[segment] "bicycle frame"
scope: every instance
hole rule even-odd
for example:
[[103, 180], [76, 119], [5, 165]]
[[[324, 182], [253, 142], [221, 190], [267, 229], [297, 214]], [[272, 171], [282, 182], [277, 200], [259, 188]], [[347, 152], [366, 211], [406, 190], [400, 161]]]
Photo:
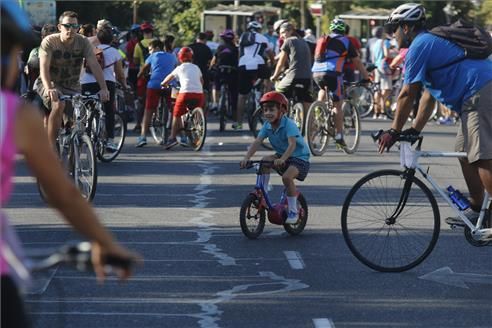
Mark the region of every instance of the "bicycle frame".
[[[461, 219], [471, 231], [472, 236], [478, 240], [483, 236], [488, 234], [490, 230], [489, 228], [481, 229], [481, 227], [487, 210], [489, 205], [490, 199], [488, 192], [485, 191], [480, 213], [477, 223], [474, 225], [457, 206], [453, 202], [445, 190], [441, 188], [437, 182], [432, 177], [427, 170], [424, 169], [418, 162], [420, 157], [429, 158], [436, 158], [440, 157], [447, 158], [455, 158], [466, 157], [466, 153], [462, 152], [451, 152], [429, 151], [420, 151], [420, 141], [415, 150], [412, 149], [411, 165], [405, 169], [405, 173], [413, 176], [416, 170], [432, 185], [433, 188], [448, 204]], [[402, 193], [402, 198], [395, 213], [400, 206], [402, 201], [406, 201], [404, 193], [409, 192], [411, 186], [408, 186], [408, 191], [404, 191], [407, 189], [407, 181]], [[400, 151], [404, 153], [411, 148], [407, 146], [403, 146], [403, 142]]]
[[265, 188], [264, 181], [262, 177], [261, 169], [261, 165], [260, 163], [256, 163], [254, 164], [253, 164], [256, 170], [257, 177], [256, 179], [255, 190], [254, 194], [258, 196], [260, 200], [260, 206], [270, 209], [274, 207], [270, 199], [267, 189]]

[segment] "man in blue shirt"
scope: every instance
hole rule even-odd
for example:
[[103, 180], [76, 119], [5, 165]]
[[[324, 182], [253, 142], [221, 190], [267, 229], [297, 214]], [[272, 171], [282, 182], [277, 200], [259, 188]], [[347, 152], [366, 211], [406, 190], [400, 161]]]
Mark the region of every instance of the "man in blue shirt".
[[[177, 60], [174, 54], [163, 51], [165, 45], [159, 39], [153, 39], [149, 45], [149, 56], [145, 61], [145, 65], [140, 70], [137, 77], [140, 77], [150, 71], [150, 77], [147, 84], [145, 108], [143, 119], [143, 123], [140, 136], [137, 141], [136, 147], [144, 147], [147, 143], [146, 136], [152, 115], [158, 107], [162, 92], [160, 84], [163, 79], [174, 70], [177, 65]], [[164, 97], [167, 104], [167, 108], [171, 108], [171, 104], [170, 91]]]
[[[284, 115], [287, 110], [288, 100], [282, 93], [272, 91], [263, 95], [260, 102], [266, 122], [260, 131], [256, 139], [249, 148], [244, 158], [240, 163], [241, 168], [246, 167], [248, 162], [260, 146], [265, 138], [268, 138], [275, 151], [274, 155], [266, 156], [261, 160], [268, 161], [273, 161], [273, 168], [282, 176], [282, 180], [285, 187], [289, 210], [285, 223], [290, 224], [295, 224], [298, 220], [296, 189], [294, 179], [302, 181], [305, 179], [309, 170], [309, 159], [310, 155], [309, 150], [295, 122]], [[268, 185], [270, 174], [270, 168], [265, 165], [262, 174], [262, 178], [266, 187]]]
[[[465, 213], [469, 219], [477, 219], [484, 195], [484, 189], [492, 195], [492, 61], [486, 59], [480, 60], [465, 59], [464, 50], [451, 42], [427, 32], [424, 28], [425, 20], [425, 10], [420, 4], [405, 4], [398, 7], [389, 17], [387, 26], [392, 29], [400, 48], [409, 47], [405, 62], [406, 68], [404, 85], [398, 98], [396, 115], [391, 128], [382, 135], [379, 141], [379, 152], [381, 153], [393, 145], [397, 136], [406, 122], [417, 94], [425, 87], [419, 106], [418, 115], [411, 128], [401, 132], [405, 134], [418, 135], [425, 125], [432, 111], [435, 99], [460, 115], [461, 125], [456, 141], [455, 150], [468, 153], [466, 158], [460, 158], [462, 169], [470, 194], [471, 210]], [[457, 218], [447, 218], [446, 223], [463, 225], [462, 221]]]

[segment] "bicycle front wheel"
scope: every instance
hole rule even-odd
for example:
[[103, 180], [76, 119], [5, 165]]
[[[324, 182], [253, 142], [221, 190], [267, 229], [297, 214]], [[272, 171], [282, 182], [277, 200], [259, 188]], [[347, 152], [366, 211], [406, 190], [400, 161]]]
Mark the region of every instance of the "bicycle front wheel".
[[343, 147], [343, 151], [347, 154], [353, 154], [357, 149], [359, 144], [360, 138], [361, 127], [360, 122], [360, 117], [358, 112], [355, 107], [351, 105], [349, 101], [344, 101], [342, 108], [343, 113], [344, 117], [343, 120], [344, 128], [344, 139], [346, 146]]
[[[350, 191], [345, 200], [342, 211], [341, 220], [342, 231], [345, 241], [353, 255], [364, 264], [375, 270], [383, 272], [400, 272], [408, 270], [418, 265], [431, 253], [438, 239], [440, 228], [440, 217], [437, 203], [431, 192], [422, 181], [401, 171], [393, 170], [382, 170], [368, 174], [356, 183]], [[411, 179], [410, 189], [406, 197], [402, 197], [407, 179]]]
[[255, 239], [259, 237], [263, 231], [265, 225], [266, 215], [266, 210], [260, 206], [260, 201], [256, 195], [249, 194], [243, 202], [240, 211], [240, 223], [241, 229], [244, 235], [250, 239]]
[[72, 158], [71, 172], [76, 186], [87, 201], [92, 201], [96, 192], [97, 180], [97, 170], [95, 154], [90, 137], [84, 134], [76, 140], [75, 138], [72, 143], [72, 150], [71, 154]]
[[361, 118], [366, 117], [370, 115], [373, 109], [374, 105], [374, 94], [372, 90], [368, 87], [364, 86], [357, 86], [352, 88], [351, 87], [350, 96], [354, 105], [357, 109], [359, 113]]
[[306, 133], [307, 141], [308, 145], [311, 152], [314, 156], [321, 156], [326, 152], [329, 140], [330, 135], [328, 130], [329, 128], [330, 114], [328, 109], [325, 103], [320, 101], [316, 101], [311, 104], [306, 117]]
[[189, 143], [192, 148], [196, 151], [201, 150], [204, 144], [206, 136], [207, 130], [206, 121], [203, 109], [199, 108], [194, 108], [190, 114], [189, 120], [186, 132], [189, 139]]

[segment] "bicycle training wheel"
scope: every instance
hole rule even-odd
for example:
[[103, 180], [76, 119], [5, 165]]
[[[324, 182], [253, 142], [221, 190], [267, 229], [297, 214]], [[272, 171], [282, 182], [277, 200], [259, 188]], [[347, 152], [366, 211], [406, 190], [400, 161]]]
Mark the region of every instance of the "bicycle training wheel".
[[342, 106], [342, 110], [344, 115], [343, 121], [344, 127], [343, 131], [344, 139], [346, 146], [343, 147], [343, 151], [347, 154], [353, 154], [357, 149], [359, 144], [360, 138], [361, 127], [359, 114], [355, 107], [351, 105], [349, 101], [344, 101]]
[[283, 226], [286, 232], [287, 232], [291, 235], [297, 235], [301, 233], [304, 229], [306, 225], [308, 218], [308, 210], [307, 203], [304, 197], [300, 192], [297, 198], [298, 218], [297, 222], [294, 224], [284, 224]]
[[[409, 177], [405, 172], [394, 170], [381, 170], [366, 175], [353, 186], [346, 198], [342, 210], [341, 223], [344, 239], [350, 250], [357, 259], [372, 269], [383, 272], [400, 272], [408, 270], [418, 265], [431, 253], [438, 239], [440, 228], [440, 215], [436, 200], [430, 191], [422, 181], [415, 177]], [[407, 197], [402, 196], [405, 190], [404, 186], [408, 179], [412, 179]]]
[[243, 202], [240, 211], [240, 223], [241, 229], [244, 235], [250, 239], [255, 239], [259, 237], [263, 231], [265, 225], [266, 213], [265, 208], [260, 208], [260, 201], [256, 195], [249, 194]]
[[73, 150], [71, 153], [72, 157], [71, 161], [71, 172], [76, 186], [87, 201], [92, 201], [96, 192], [97, 180], [97, 169], [95, 155], [92, 143], [90, 137], [86, 135], [82, 135], [78, 140], [72, 143]]
[[[250, 130], [252, 131], [255, 138], [257, 137], [265, 121], [263, 117], [262, 111], [259, 107], [252, 115], [250, 120], [249, 122]], [[263, 141], [262, 146], [267, 149], [272, 150], [273, 148], [267, 139], [266, 139], [264, 140]]]
[[361, 118], [366, 117], [370, 115], [373, 109], [374, 105], [374, 95], [370, 88], [365, 86], [356, 86], [351, 89], [350, 96], [353, 102], [353, 104], [357, 109]]
[[311, 104], [306, 117], [306, 135], [309, 148], [311, 152], [314, 156], [321, 156], [326, 152], [329, 140], [330, 135], [328, 130], [330, 115], [325, 103], [320, 101], [316, 101]]
[[107, 144], [107, 140], [106, 136], [100, 136], [99, 140], [100, 144], [98, 148], [97, 157], [103, 162], [110, 162], [114, 160], [118, 156], [122, 149], [126, 136], [127, 129], [126, 122], [123, 118], [119, 113], [115, 113], [114, 130], [114, 135], [113, 140], [114, 148]]
[[189, 145], [196, 151], [201, 150], [204, 145], [205, 140], [207, 131], [206, 121], [204, 113], [202, 108], [194, 108], [190, 114], [191, 116], [189, 120], [189, 124], [186, 133], [189, 141]]
[[167, 122], [169, 118], [169, 111], [163, 97], [159, 106], [153, 116], [152, 121], [150, 127], [150, 131], [153, 138], [157, 144], [162, 145], [167, 141], [168, 134], [169, 134]]

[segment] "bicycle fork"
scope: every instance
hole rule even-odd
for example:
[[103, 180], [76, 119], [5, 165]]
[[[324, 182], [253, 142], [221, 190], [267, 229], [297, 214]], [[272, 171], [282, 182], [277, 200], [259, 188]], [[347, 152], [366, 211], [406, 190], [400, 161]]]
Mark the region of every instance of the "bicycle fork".
[[404, 174], [405, 182], [401, 192], [400, 198], [397, 206], [391, 216], [385, 219], [385, 223], [388, 225], [392, 225], [395, 224], [396, 220], [399, 216], [403, 210], [405, 206], [409, 196], [412, 184], [412, 180], [415, 174], [415, 169], [408, 169], [402, 174]]

